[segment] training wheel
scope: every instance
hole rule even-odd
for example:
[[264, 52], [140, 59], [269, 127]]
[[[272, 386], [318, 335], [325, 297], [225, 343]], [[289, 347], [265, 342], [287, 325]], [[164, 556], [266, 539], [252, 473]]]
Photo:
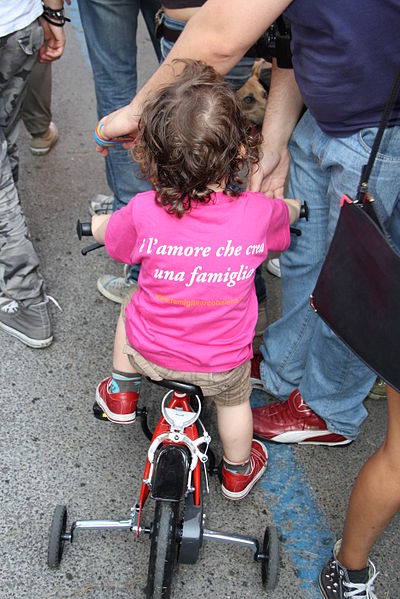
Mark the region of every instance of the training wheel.
[[267, 590], [273, 590], [277, 584], [279, 573], [279, 563], [280, 559], [279, 552], [279, 542], [278, 531], [275, 526], [267, 526], [265, 531], [263, 543], [263, 559], [261, 563], [261, 571], [263, 587]]
[[59, 505], [55, 508], [49, 534], [48, 553], [48, 566], [52, 568], [59, 567], [61, 560], [64, 548], [65, 539], [63, 538], [66, 532], [67, 512], [66, 506], [62, 505]]

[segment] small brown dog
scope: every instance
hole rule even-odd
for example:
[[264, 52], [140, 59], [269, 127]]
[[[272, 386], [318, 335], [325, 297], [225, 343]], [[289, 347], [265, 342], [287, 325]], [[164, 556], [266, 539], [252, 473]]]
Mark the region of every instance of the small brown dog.
[[257, 59], [254, 63], [251, 76], [247, 81], [236, 93], [240, 100], [243, 111], [251, 122], [257, 125], [262, 125], [270, 83], [272, 64], [263, 59]]

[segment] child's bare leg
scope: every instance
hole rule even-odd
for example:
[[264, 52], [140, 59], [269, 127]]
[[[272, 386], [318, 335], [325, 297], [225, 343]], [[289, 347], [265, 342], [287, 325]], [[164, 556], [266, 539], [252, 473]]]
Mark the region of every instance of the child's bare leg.
[[113, 364], [113, 368], [121, 372], [134, 373], [135, 371], [131, 364], [127, 355], [123, 351], [126, 341], [126, 336], [125, 327], [122, 316], [122, 313], [120, 313], [117, 324], [114, 342]]
[[139, 397], [141, 382], [141, 375], [135, 371], [131, 364], [127, 355], [122, 352], [126, 341], [125, 327], [121, 314], [118, 320], [114, 343], [113, 366], [112, 376], [104, 379], [99, 383], [96, 392], [96, 401], [106, 414], [108, 419], [116, 423], [125, 424], [133, 422], [136, 418], [136, 409]]
[[248, 494], [263, 474], [267, 465], [268, 454], [264, 445], [260, 442], [253, 439], [253, 419], [249, 399], [246, 402], [236, 406], [221, 406], [217, 404], [217, 411], [218, 429], [224, 451], [222, 473], [222, 494], [230, 500], [241, 500]]
[[400, 508], [400, 394], [387, 385], [388, 417], [388, 431], [382, 446], [378, 450], [366, 463], [361, 470], [356, 481], [351, 495], [345, 524], [342, 547], [337, 557], [340, 563], [348, 569], [353, 570], [359, 570], [366, 567], [370, 550], [374, 542], [386, 527], [392, 518]]
[[249, 460], [252, 443], [253, 431], [253, 424], [252, 413], [249, 400], [246, 402], [236, 406], [225, 406], [217, 405], [217, 418], [219, 435], [223, 446], [224, 454], [224, 459], [231, 464], [243, 464]]

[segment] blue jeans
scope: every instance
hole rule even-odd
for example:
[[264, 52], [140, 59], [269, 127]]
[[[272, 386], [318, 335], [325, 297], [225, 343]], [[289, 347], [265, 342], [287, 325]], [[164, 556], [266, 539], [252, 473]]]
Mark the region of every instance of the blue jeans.
[[[282, 318], [267, 328], [261, 349], [264, 359], [261, 365], [261, 373], [264, 387], [278, 398], [285, 399], [295, 388], [299, 389], [306, 404], [325, 420], [330, 430], [350, 438], [355, 438], [367, 413], [362, 403], [369, 391], [376, 375], [349, 350], [310, 308], [309, 297], [313, 290], [334, 232], [340, 209], [340, 200], [343, 192], [355, 198], [362, 166], [367, 162], [377, 129], [365, 129], [347, 138], [332, 138], [323, 133], [311, 115], [307, 111], [294, 131], [290, 144], [291, 162], [288, 196], [307, 201], [310, 211], [308, 222], [299, 221], [295, 226], [302, 230], [301, 237], [293, 237], [289, 249], [281, 255], [280, 261], [282, 274]], [[386, 130], [368, 188], [375, 199], [376, 208], [400, 249], [400, 126]]]
[[[255, 59], [250, 57], [244, 56], [225, 77], [225, 81], [236, 91], [245, 83], [250, 76]], [[163, 17], [165, 25], [170, 29], [181, 31], [183, 30], [186, 24], [185, 22], [168, 17], [165, 14]], [[161, 37], [161, 50], [162, 58], [165, 59], [175, 43]]]
[[[99, 120], [111, 112], [128, 104], [136, 94], [137, 82], [137, 52], [136, 37], [139, 9], [143, 14], [158, 60], [161, 55], [158, 41], [155, 37], [155, 14], [161, 4], [156, 0], [78, 0], [79, 10], [93, 72], [97, 104], [97, 111]], [[109, 148], [109, 154], [106, 160], [106, 172], [108, 184], [114, 195], [113, 209], [116, 210], [127, 204], [135, 194], [152, 188], [152, 184], [141, 177], [141, 168], [128, 157], [128, 152], [121, 147]]]

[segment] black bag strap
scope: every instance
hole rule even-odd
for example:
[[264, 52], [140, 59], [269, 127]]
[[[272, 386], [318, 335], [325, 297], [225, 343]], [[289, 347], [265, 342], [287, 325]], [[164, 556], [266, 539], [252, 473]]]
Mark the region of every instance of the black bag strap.
[[388, 120], [399, 92], [400, 88], [400, 67], [399, 67], [387, 102], [384, 110], [377, 134], [375, 138], [368, 162], [362, 169], [362, 172], [357, 194], [356, 202], [362, 202], [365, 196], [368, 192], [368, 182], [383, 135], [387, 125]]
[[283, 15], [280, 15], [276, 20], [275, 22], [279, 33], [283, 37], [288, 35], [291, 36], [291, 27], [289, 21], [284, 19]]

